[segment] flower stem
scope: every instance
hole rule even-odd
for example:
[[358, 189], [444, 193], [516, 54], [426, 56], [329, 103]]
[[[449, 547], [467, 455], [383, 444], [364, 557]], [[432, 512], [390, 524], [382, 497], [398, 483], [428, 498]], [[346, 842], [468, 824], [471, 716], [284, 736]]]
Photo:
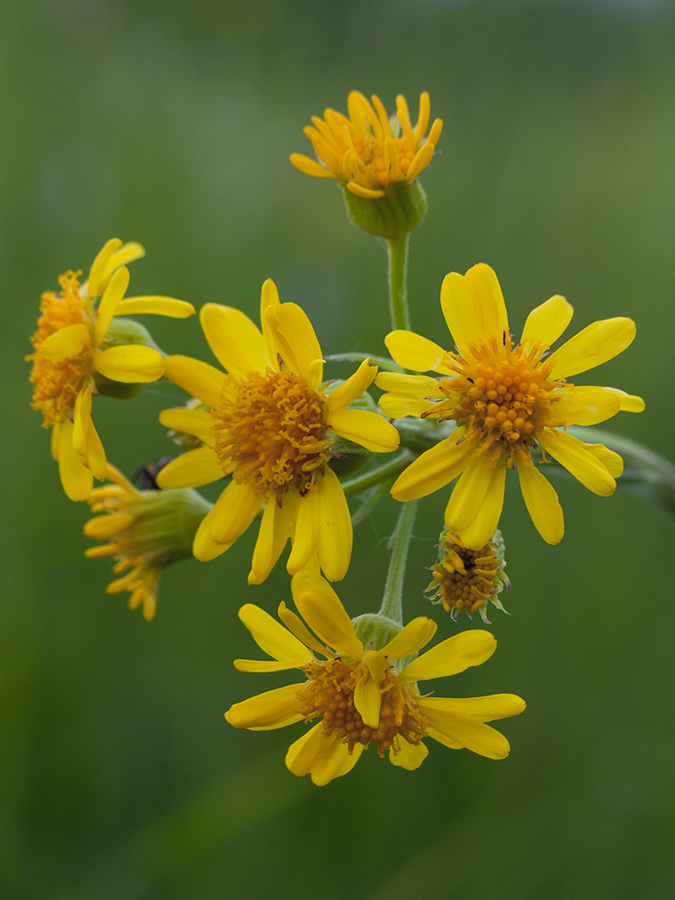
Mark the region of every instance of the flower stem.
[[391, 556], [384, 592], [379, 615], [387, 617], [401, 626], [403, 625], [402, 606], [402, 591], [409, 546], [415, 519], [417, 504], [417, 500], [403, 502], [395, 530], [390, 540]]
[[407, 271], [409, 234], [407, 233], [402, 236], [387, 240], [387, 247], [389, 266], [389, 294], [391, 323], [393, 329], [410, 329], [410, 319], [407, 296]]

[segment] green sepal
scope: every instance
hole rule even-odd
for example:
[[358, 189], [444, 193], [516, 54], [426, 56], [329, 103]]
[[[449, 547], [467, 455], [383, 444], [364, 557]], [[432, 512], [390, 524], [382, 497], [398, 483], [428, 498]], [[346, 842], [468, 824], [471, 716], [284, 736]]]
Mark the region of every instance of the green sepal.
[[427, 209], [427, 199], [423, 188], [417, 180], [410, 183], [403, 181], [393, 183], [388, 186], [384, 197], [368, 199], [358, 196], [342, 186], [348, 216], [353, 224], [371, 234], [389, 240], [403, 237], [421, 224]]

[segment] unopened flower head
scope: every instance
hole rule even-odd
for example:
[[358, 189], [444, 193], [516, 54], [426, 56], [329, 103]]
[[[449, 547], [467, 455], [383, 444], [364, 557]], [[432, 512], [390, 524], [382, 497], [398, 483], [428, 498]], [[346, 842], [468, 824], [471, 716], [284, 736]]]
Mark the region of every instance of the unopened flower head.
[[570, 425], [596, 425], [622, 410], [640, 412], [645, 402], [614, 388], [575, 385], [567, 379], [610, 360], [629, 346], [635, 335], [635, 322], [622, 316], [592, 323], [551, 354], [550, 348], [568, 326], [574, 310], [562, 296], [554, 296], [529, 313], [520, 343], [512, 341], [502, 292], [493, 269], [480, 263], [463, 276], [453, 272], [446, 276], [441, 291], [442, 310], [456, 346], [452, 352], [419, 335], [403, 330], [391, 332], [385, 341], [395, 361], [409, 370], [438, 372], [439, 377], [381, 373], [376, 384], [388, 393], [380, 399], [381, 410], [391, 417], [409, 416], [456, 421], [456, 431], [417, 458], [402, 474], [391, 489], [395, 498], [404, 501], [430, 494], [460, 476], [445, 510], [445, 527], [460, 536], [464, 546], [478, 550], [486, 544], [497, 527], [503, 504], [506, 469], [517, 468], [524, 500], [534, 524], [547, 542], [555, 544], [563, 537], [563, 516], [556, 492], [532, 460], [532, 450], [539, 446], [590, 490], [605, 497], [613, 492], [623, 467], [621, 457], [601, 444], [586, 444], [564, 431]]
[[108, 463], [106, 474], [109, 483], [93, 489], [88, 500], [93, 512], [101, 514], [85, 523], [84, 534], [104, 543], [89, 549], [84, 554], [90, 558], [112, 557], [115, 561], [113, 572], [118, 577], [107, 586], [107, 593], [115, 594], [125, 591], [130, 592], [129, 609], [141, 607], [144, 618], [149, 621], [155, 616], [160, 577], [167, 566], [180, 560], [192, 557], [192, 543], [200, 522], [212, 506], [194, 490], [138, 490], [115, 468]]
[[456, 622], [459, 614], [464, 610], [471, 619], [472, 613], [478, 612], [485, 623], [490, 624], [487, 614], [488, 601], [505, 613], [504, 608], [498, 596], [505, 586], [511, 587], [505, 572], [504, 545], [500, 530], [496, 531], [491, 540], [481, 549], [468, 549], [458, 536], [445, 529], [441, 535], [437, 565], [432, 568], [433, 578], [425, 593], [432, 602], [441, 604]]
[[457, 674], [486, 661], [493, 653], [497, 642], [489, 632], [478, 630], [464, 632], [438, 644], [417, 658], [407, 661], [432, 639], [437, 625], [425, 616], [413, 620], [384, 646], [364, 646], [334, 590], [314, 571], [307, 568], [292, 578], [293, 599], [305, 622], [282, 603], [278, 611], [284, 626], [253, 604], [244, 605], [238, 614], [258, 644], [273, 660], [235, 660], [236, 668], [247, 673], [300, 669], [305, 680], [272, 690], [232, 706], [224, 716], [235, 728], [268, 729], [318, 720], [310, 730], [292, 744], [285, 758], [288, 769], [298, 776], [310, 774], [314, 784], [323, 785], [351, 770], [364, 750], [372, 743], [381, 757], [387, 752], [392, 763], [409, 770], [417, 769], [429, 753], [424, 741], [429, 737], [452, 749], [467, 748], [487, 758], [503, 759], [510, 751], [508, 740], [486, 722], [517, 715], [526, 708], [522, 699], [510, 693], [456, 700], [420, 694], [418, 681]]
[[302, 569], [316, 552], [322, 569], [330, 580], [340, 580], [348, 569], [352, 545], [352, 527], [344, 491], [329, 464], [334, 434], [351, 440], [373, 452], [390, 452], [398, 446], [398, 432], [380, 413], [346, 408], [370, 386], [378, 369], [364, 361], [355, 374], [329, 394], [322, 390], [323, 364], [321, 348], [307, 316], [295, 303], [281, 303], [273, 281], [264, 283], [261, 298], [261, 332], [244, 313], [231, 307], [206, 303], [199, 316], [208, 343], [226, 372], [200, 361], [177, 355], [166, 360], [166, 376], [208, 406], [209, 411], [182, 408], [164, 411], [159, 418], [165, 427], [196, 436], [203, 444], [177, 458], [160, 473], [157, 483], [166, 488], [204, 485], [232, 474], [232, 479], [201, 526], [195, 538], [194, 553], [201, 560], [211, 559], [228, 549], [247, 528], [259, 512], [263, 510], [249, 581], [257, 584], [265, 580], [290, 538], [292, 547], [287, 566], [291, 574]]
[[136, 385], [155, 381], [163, 375], [164, 361], [160, 352], [142, 343], [129, 343], [115, 338], [114, 317], [144, 313], [153, 313], [182, 318], [195, 312], [191, 304], [165, 297], [146, 296], [123, 299], [129, 282], [129, 273], [126, 264], [144, 255], [145, 250], [138, 244], [112, 239], [105, 244], [92, 263], [87, 281], [79, 283], [80, 272], [69, 271], [59, 277], [60, 291], [43, 293], [38, 328], [31, 339], [35, 352], [28, 357], [33, 363], [30, 379], [34, 386], [32, 406], [42, 412], [44, 426], [52, 429], [52, 454], [59, 464], [61, 480], [66, 493], [72, 500], [84, 500], [90, 495], [94, 476], [101, 479], [106, 476], [106, 455], [91, 417], [92, 395], [98, 393], [101, 380], [128, 385]]
[[[395, 237], [418, 226], [426, 210], [426, 197], [418, 185], [411, 189], [418, 176], [430, 163], [442, 130], [442, 120], [435, 120], [427, 137], [426, 133], [430, 118], [430, 104], [428, 92], [421, 93], [417, 125], [412, 125], [407, 103], [403, 95], [397, 95], [396, 114], [390, 118], [378, 96], [373, 95], [370, 102], [361, 92], [353, 91], [348, 96], [348, 117], [330, 108], [325, 110], [323, 119], [315, 116], [303, 131], [311, 141], [317, 160], [295, 152], [289, 159], [295, 167], [306, 174], [323, 178], [335, 178], [346, 191], [345, 198], [350, 216], [355, 223], [371, 233], [386, 237]], [[368, 200], [371, 204], [361, 204], [358, 200]], [[376, 203], [386, 197], [388, 202]]]

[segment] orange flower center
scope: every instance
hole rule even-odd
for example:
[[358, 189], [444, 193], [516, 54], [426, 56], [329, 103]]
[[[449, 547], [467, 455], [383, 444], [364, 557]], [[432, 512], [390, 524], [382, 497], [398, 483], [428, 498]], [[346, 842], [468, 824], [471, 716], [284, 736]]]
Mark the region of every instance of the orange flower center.
[[529, 460], [529, 450], [541, 430], [550, 424], [550, 409], [556, 398], [552, 393], [561, 380], [551, 379], [552, 364], [542, 361], [542, 355], [549, 348], [533, 341], [513, 347], [510, 336], [504, 334], [501, 346], [493, 336], [489, 342], [469, 345], [467, 353], [469, 358], [447, 354], [452, 368], [458, 377], [441, 379], [440, 386], [449, 399], [450, 417], [467, 428], [467, 437], [477, 441], [481, 450], [493, 449], [497, 455], [508, 454], [512, 459], [516, 454]]
[[330, 458], [329, 449], [333, 441], [326, 440], [325, 405], [322, 397], [298, 376], [288, 371], [277, 372], [267, 369], [262, 372], [252, 371], [242, 378], [226, 377], [218, 406], [212, 410], [216, 453], [225, 471], [232, 471], [236, 482], [248, 484], [261, 493], [281, 493], [292, 488], [302, 494], [312, 487], [317, 472]]
[[53, 361], [44, 358], [38, 352], [44, 340], [64, 328], [83, 323], [90, 327], [92, 323], [91, 306], [87, 299], [80, 297], [78, 276], [82, 273], [69, 271], [59, 277], [61, 293], [45, 292], [41, 298], [41, 315], [37, 323], [38, 329], [30, 339], [36, 352], [27, 358], [33, 360], [30, 381], [34, 386], [32, 406], [42, 412], [45, 428], [62, 422], [72, 409], [92, 370], [93, 364], [93, 343], [88, 343], [77, 356]]
[[478, 550], [466, 548], [456, 534], [446, 533], [442, 540], [441, 549], [442, 557], [438, 564], [433, 567], [433, 581], [427, 590], [429, 596], [441, 601], [445, 610], [456, 613], [466, 610], [469, 614], [486, 607], [488, 598], [493, 594], [499, 580], [502, 569], [502, 564], [490, 542]]
[[368, 676], [368, 668], [363, 664], [350, 666], [338, 658], [322, 662], [314, 661], [304, 670], [308, 681], [300, 690], [298, 696], [302, 703], [301, 712], [307, 722], [321, 715], [323, 733], [326, 738], [336, 735], [349, 746], [350, 753], [356, 744], [368, 745], [374, 743], [380, 756], [393, 747], [397, 751], [395, 740], [398, 735], [413, 745], [418, 745], [426, 734], [426, 726], [423, 718], [415, 706], [404, 685], [392, 670], [388, 670], [380, 686], [382, 698], [379, 725], [375, 728], [365, 724], [354, 703], [354, 691], [359, 680]]
[[[368, 182], [365, 186], [373, 185], [385, 189], [391, 180], [391, 163], [385, 151], [385, 141], [373, 135], [367, 135], [365, 139], [353, 129], [352, 131], [352, 141], [354, 150], [357, 156], [366, 166], [368, 176]], [[392, 138], [392, 143], [397, 162], [400, 178], [404, 178], [414, 158], [414, 153], [405, 138]]]

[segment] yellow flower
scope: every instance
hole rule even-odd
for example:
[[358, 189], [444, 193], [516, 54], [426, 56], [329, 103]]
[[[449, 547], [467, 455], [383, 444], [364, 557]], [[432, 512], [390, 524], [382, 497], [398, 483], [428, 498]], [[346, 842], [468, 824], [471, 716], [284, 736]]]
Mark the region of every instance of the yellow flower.
[[405, 97], [398, 95], [396, 117], [390, 119], [381, 101], [376, 95], [372, 95], [372, 105], [361, 92], [353, 91], [348, 96], [348, 117], [329, 108], [324, 111], [324, 119], [312, 117], [313, 126], [308, 126], [303, 130], [311, 142], [319, 162], [296, 152], [290, 156], [291, 163], [303, 173], [317, 177], [336, 179], [355, 195], [369, 199], [382, 198], [390, 185], [402, 182], [411, 183], [430, 162], [441, 134], [443, 122], [439, 119], [435, 119], [428, 137], [425, 133], [430, 119], [430, 105], [428, 92], [421, 93], [418, 122], [413, 129]]
[[235, 660], [235, 667], [242, 672], [268, 672], [299, 668], [306, 680], [255, 696], [232, 706], [224, 716], [233, 727], [266, 730], [321, 719], [317, 724], [292, 744], [285, 758], [288, 769], [299, 777], [310, 773], [313, 782], [320, 786], [351, 770], [364, 750], [373, 742], [381, 758], [387, 750], [391, 763], [410, 770], [418, 768], [429, 752], [423, 740], [429, 737], [452, 749], [467, 748], [490, 759], [506, 758], [511, 747], [504, 735], [484, 723], [520, 714], [526, 706], [522, 699], [510, 693], [456, 700], [420, 694], [417, 681], [454, 675], [485, 662], [493, 653], [497, 643], [489, 631], [469, 630], [443, 641], [412, 661], [406, 661], [432, 639], [437, 625], [426, 617], [415, 618], [381, 648], [364, 647], [334, 590], [318, 574], [307, 569], [292, 578], [293, 600], [315, 637], [298, 616], [281, 604], [278, 611], [285, 627], [252, 603], [241, 608], [239, 615], [260, 647], [272, 660]]
[[58, 462], [62, 484], [67, 495], [74, 500], [84, 500], [90, 495], [94, 476], [103, 480], [106, 470], [106, 455], [91, 417], [92, 395], [97, 393], [96, 378], [101, 376], [114, 382], [133, 384], [153, 382], [163, 375], [164, 365], [162, 355], [156, 350], [141, 344], [104, 345], [113, 317], [143, 313], [155, 313], [175, 317], [185, 317], [195, 312], [190, 303], [163, 297], [146, 296], [123, 299], [129, 282], [129, 274], [126, 264], [144, 255], [144, 249], [137, 243], [122, 244], [117, 238], [106, 243], [93, 261], [87, 282], [79, 283], [80, 272], [69, 271], [59, 277], [61, 291], [43, 293], [38, 328], [31, 339], [35, 352], [28, 357], [33, 363], [30, 379], [34, 386], [32, 406], [42, 412], [44, 426], [52, 428], [52, 454]]
[[144, 618], [149, 621], [154, 617], [157, 603], [159, 580], [165, 568], [174, 562], [192, 557], [192, 543], [199, 524], [212, 505], [193, 490], [138, 490], [112, 465], [108, 464], [106, 471], [107, 484], [93, 489], [88, 499], [92, 512], [103, 514], [91, 519], [84, 526], [84, 535], [105, 542], [84, 552], [88, 558], [113, 557], [116, 561], [113, 571], [117, 578], [108, 585], [106, 593], [115, 594], [127, 591], [131, 594], [128, 605], [131, 610], [141, 607]]
[[433, 579], [424, 593], [434, 603], [441, 603], [455, 622], [460, 612], [466, 611], [470, 619], [473, 612], [478, 612], [486, 624], [491, 624], [487, 617], [488, 600], [499, 609], [506, 612], [498, 596], [504, 586], [511, 587], [505, 572], [504, 545], [501, 533], [498, 529], [490, 541], [483, 547], [475, 550], [465, 547], [458, 535], [445, 531], [441, 534], [438, 563], [432, 567]]
[[307, 316], [295, 303], [280, 303], [275, 284], [270, 279], [263, 285], [261, 297], [262, 333], [244, 313], [231, 307], [207, 303], [200, 312], [201, 324], [210, 347], [228, 374], [200, 361], [178, 355], [166, 359], [166, 376], [206, 405], [210, 412], [197, 409], [166, 409], [159, 418], [165, 427], [196, 436], [204, 444], [178, 457], [158, 474], [160, 487], [194, 487], [216, 481], [231, 473], [233, 478], [203, 522], [195, 538], [194, 553], [199, 560], [211, 559], [228, 549], [264, 509], [248, 582], [261, 583], [268, 575], [290, 537], [293, 546], [286, 566], [291, 574], [304, 567], [315, 552], [329, 580], [344, 578], [351, 557], [352, 531], [348, 506], [339, 480], [330, 467], [332, 432], [375, 452], [390, 452], [398, 446], [398, 431], [378, 413], [346, 408], [371, 384], [378, 369], [365, 361], [354, 374], [329, 394], [322, 389], [323, 362], [321, 348]]
[[591, 491], [605, 497], [613, 492], [623, 467], [621, 457], [601, 444], [586, 444], [565, 432], [567, 425], [595, 425], [623, 410], [639, 413], [644, 407], [643, 400], [613, 388], [575, 385], [566, 379], [606, 362], [628, 347], [636, 334], [634, 321], [620, 316], [590, 324], [549, 356], [549, 348], [560, 337], [572, 318], [573, 308], [563, 297], [556, 295], [529, 313], [519, 345], [512, 341], [503, 297], [496, 275], [489, 266], [479, 263], [462, 276], [454, 272], [447, 275], [441, 289], [441, 307], [457, 350], [450, 352], [421, 336], [402, 330], [391, 332], [385, 341], [394, 359], [406, 369], [438, 372], [442, 378], [381, 373], [376, 384], [388, 393], [379, 400], [385, 415], [455, 420], [458, 427], [451, 435], [421, 455], [400, 476], [391, 490], [395, 498], [405, 501], [430, 494], [460, 476], [445, 510], [445, 524], [468, 548], [479, 549], [488, 542], [497, 526], [503, 503], [506, 468], [517, 468], [524, 500], [534, 524], [547, 542], [554, 544], [563, 538], [563, 515], [555, 490], [533, 463], [530, 451], [538, 445]]

